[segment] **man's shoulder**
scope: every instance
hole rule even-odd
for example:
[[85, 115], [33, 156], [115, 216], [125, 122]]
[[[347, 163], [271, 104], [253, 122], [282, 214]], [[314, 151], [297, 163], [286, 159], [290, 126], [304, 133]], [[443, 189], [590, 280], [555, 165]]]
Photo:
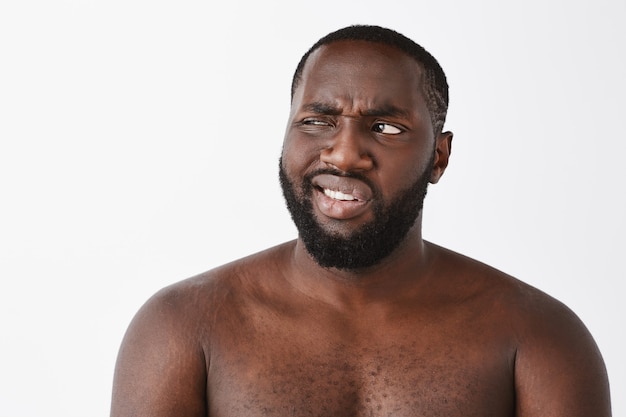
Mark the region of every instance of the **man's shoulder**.
[[224, 299], [248, 292], [253, 291], [255, 286], [260, 286], [269, 283], [280, 274], [285, 262], [287, 251], [292, 242], [287, 242], [219, 266], [194, 276], [176, 282], [158, 291], [148, 300], [147, 304], [156, 304], [168, 309], [186, 314], [194, 310], [209, 310], [223, 303]]
[[466, 291], [465, 296], [474, 295], [481, 303], [490, 305], [495, 308], [500, 309], [507, 319], [519, 325], [535, 326], [539, 324], [546, 325], [579, 320], [570, 308], [553, 296], [536, 287], [525, 282], [523, 277], [519, 278], [511, 275], [483, 262], [451, 250], [436, 245], [432, 245], [439, 259], [438, 264], [444, 274], [450, 278], [451, 285]]
[[480, 324], [480, 339], [483, 343], [488, 335], [496, 335], [490, 340], [504, 340], [509, 347], [508, 351], [514, 353], [511, 357], [518, 410], [537, 410], [537, 404], [544, 404], [543, 415], [610, 415], [610, 403], [606, 371], [601, 354], [590, 332], [576, 313], [560, 300], [531, 285], [483, 263], [444, 249], [438, 249], [439, 254], [451, 270], [458, 272], [456, 284], [475, 288], [475, 301], [468, 302], [472, 314], [467, 316]]
[[272, 277], [280, 273], [279, 269], [286, 261], [289, 244], [284, 244], [232, 262], [187, 279], [181, 280], [158, 291], [143, 304], [130, 323], [121, 346], [116, 368], [113, 415], [206, 415], [206, 390], [207, 376], [214, 346], [225, 346], [227, 350], [246, 344], [247, 340], [241, 338], [243, 323], [257, 311], [254, 301], [265, 285], [271, 285]]

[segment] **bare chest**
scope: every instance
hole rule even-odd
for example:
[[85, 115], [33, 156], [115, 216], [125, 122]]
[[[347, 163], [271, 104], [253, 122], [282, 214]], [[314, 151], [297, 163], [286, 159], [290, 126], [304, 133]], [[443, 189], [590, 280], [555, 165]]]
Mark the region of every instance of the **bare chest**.
[[453, 340], [432, 340], [416, 338], [405, 340], [390, 340], [385, 343], [361, 343], [357, 345], [306, 340], [265, 340], [261, 337], [254, 349], [234, 349], [216, 357], [211, 363], [208, 386], [210, 416], [342, 416], [448, 416], [513, 416], [514, 401], [512, 372], [499, 347], [479, 344], [465, 345]]

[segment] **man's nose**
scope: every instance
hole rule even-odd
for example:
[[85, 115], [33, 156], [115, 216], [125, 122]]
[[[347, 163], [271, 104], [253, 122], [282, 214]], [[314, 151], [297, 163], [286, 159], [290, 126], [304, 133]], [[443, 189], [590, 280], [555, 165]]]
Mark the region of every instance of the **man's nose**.
[[371, 138], [358, 123], [347, 123], [339, 128], [327, 147], [322, 150], [320, 157], [321, 161], [343, 172], [370, 170], [374, 165], [374, 161], [372, 156], [369, 151]]

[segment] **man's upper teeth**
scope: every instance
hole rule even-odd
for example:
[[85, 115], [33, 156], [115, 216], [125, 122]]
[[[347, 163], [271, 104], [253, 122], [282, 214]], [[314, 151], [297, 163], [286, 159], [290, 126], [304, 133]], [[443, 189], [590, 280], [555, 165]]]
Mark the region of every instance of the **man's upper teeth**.
[[331, 198], [338, 200], [345, 200], [349, 201], [356, 200], [353, 196], [349, 194], [345, 194], [339, 191], [335, 191], [328, 189], [324, 189], [324, 194], [330, 197]]

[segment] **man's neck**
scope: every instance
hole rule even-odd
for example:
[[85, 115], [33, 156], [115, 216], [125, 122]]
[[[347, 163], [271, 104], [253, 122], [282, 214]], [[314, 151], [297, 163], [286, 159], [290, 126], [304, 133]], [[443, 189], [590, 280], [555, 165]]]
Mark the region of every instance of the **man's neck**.
[[425, 279], [431, 259], [428, 249], [428, 244], [422, 240], [420, 227], [417, 223], [401, 244], [386, 258], [376, 265], [367, 268], [352, 270], [343, 270], [321, 267], [307, 251], [302, 241], [298, 239], [293, 247], [291, 256], [290, 271], [286, 277], [294, 288], [310, 297], [334, 306], [339, 309], [347, 309], [352, 310], [375, 303], [394, 303], [397, 299], [418, 288]]

